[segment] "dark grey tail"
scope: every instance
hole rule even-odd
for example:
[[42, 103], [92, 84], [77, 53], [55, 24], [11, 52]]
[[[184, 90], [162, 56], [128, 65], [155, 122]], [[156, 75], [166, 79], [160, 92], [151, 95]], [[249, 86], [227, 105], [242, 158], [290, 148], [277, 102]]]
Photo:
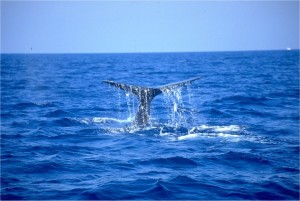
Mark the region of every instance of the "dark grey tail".
[[182, 86], [187, 85], [196, 80], [200, 79], [200, 77], [196, 77], [188, 80], [183, 81], [157, 87], [146, 87], [130, 85], [118, 83], [111, 81], [106, 80], [104, 81], [103, 82], [115, 87], [119, 88], [127, 92], [129, 92], [135, 94], [138, 98], [139, 102], [139, 106], [138, 111], [135, 118], [135, 124], [139, 126], [142, 126], [147, 125], [150, 115], [150, 108], [151, 102], [154, 98], [156, 96], [162, 93]]

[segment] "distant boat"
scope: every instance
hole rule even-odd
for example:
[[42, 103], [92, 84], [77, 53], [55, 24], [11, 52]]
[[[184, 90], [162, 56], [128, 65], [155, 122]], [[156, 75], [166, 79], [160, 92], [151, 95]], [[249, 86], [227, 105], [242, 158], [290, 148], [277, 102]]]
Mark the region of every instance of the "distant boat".
[[287, 47], [286, 50], [288, 51], [293, 50], [291, 48]]

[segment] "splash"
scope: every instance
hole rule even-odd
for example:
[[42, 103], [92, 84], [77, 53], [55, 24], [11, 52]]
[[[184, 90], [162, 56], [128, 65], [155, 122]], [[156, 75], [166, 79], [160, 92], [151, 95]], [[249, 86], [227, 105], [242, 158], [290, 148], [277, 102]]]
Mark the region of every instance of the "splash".
[[121, 115], [121, 97], [122, 93], [121, 95], [121, 90], [117, 90], [118, 94], [118, 115], [119, 119]]
[[167, 90], [163, 92], [164, 99], [165, 105], [167, 109], [168, 113], [168, 124], [174, 126], [174, 127], [178, 127], [182, 125], [185, 126], [187, 125], [186, 116], [185, 118], [184, 112], [179, 108], [184, 108], [184, 104], [182, 100], [182, 88], [178, 88], [171, 90]]
[[135, 101], [136, 101], [134, 96], [130, 93], [127, 92], [126, 95], [127, 111], [129, 117], [127, 118], [132, 119], [134, 119], [136, 112], [136, 110], [135, 105], [136, 105]]
[[[118, 98], [117, 104], [118, 112], [118, 119], [120, 119], [124, 118], [124, 109], [126, 110], [126, 116], [127, 116], [125, 121], [129, 120], [127, 119], [131, 119], [133, 120], [135, 116], [137, 110], [137, 106], [136, 102], [137, 102], [136, 98], [133, 94], [126, 92], [125, 92], [122, 90], [118, 89]], [[126, 100], [126, 104], [125, 107], [127, 108], [124, 108], [123, 104], [122, 100], [125, 95]]]
[[[183, 87], [179, 87], [177, 88], [164, 90], [162, 94], [163, 96], [163, 102], [162, 106], [164, 107], [163, 111], [163, 115], [166, 115], [167, 119], [167, 125], [177, 128], [182, 126], [187, 127], [191, 123], [193, 123], [194, 118], [193, 109], [186, 108], [186, 106], [193, 108], [191, 98], [192, 100], [192, 93], [189, 87], [191, 85], [186, 85], [186, 89], [183, 93]], [[137, 112], [138, 106], [136, 96], [128, 92], [123, 92], [122, 90], [118, 90], [118, 106], [117, 104], [118, 112], [118, 119], [130, 119], [134, 120]], [[149, 125], [151, 127], [156, 119], [150, 116]], [[125, 106], [121, 99], [125, 96]], [[156, 110], [155, 107], [151, 107], [151, 110]], [[185, 96], [182, 95], [184, 92]]]

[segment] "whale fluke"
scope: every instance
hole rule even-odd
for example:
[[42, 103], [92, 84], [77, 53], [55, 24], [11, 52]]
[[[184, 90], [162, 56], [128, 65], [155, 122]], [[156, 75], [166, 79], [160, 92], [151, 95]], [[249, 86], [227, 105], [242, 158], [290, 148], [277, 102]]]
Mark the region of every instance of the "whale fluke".
[[186, 80], [178, 82], [176, 82], [169, 84], [157, 87], [162, 91], [165, 91], [170, 90], [183, 86], [188, 85], [192, 82], [197, 80], [201, 78], [202, 77], [196, 77], [194, 78], [193, 78]]
[[161, 86], [155, 87], [147, 87], [131, 85], [121, 83], [113, 82], [115, 81], [106, 80], [102, 81], [105, 83], [133, 94], [137, 96], [138, 98], [139, 104], [138, 111], [135, 118], [135, 124], [139, 126], [143, 126], [147, 125], [149, 120], [150, 114], [150, 108], [151, 102], [154, 98], [156, 96], [162, 93], [185, 85], [189, 85], [192, 82], [196, 80], [200, 79], [200, 77], [190, 79], [186, 80]]

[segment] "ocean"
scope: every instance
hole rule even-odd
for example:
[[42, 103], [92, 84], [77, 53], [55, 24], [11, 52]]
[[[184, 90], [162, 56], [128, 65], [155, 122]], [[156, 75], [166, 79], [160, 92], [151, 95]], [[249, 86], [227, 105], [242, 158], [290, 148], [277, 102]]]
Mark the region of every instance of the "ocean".
[[[10, 200], [152, 200], [299, 200], [299, 50], [287, 51], [201, 52], [195, 53], [61, 54], [1, 54], [1, 200]], [[138, 127], [133, 125], [139, 102], [134, 95], [103, 83], [102, 80], [111, 80], [116, 82], [142, 86], [158, 86], [189, 79], [194, 77], [202, 77], [189, 85], [181, 87], [159, 95], [152, 101], [150, 123], [145, 127]]]

